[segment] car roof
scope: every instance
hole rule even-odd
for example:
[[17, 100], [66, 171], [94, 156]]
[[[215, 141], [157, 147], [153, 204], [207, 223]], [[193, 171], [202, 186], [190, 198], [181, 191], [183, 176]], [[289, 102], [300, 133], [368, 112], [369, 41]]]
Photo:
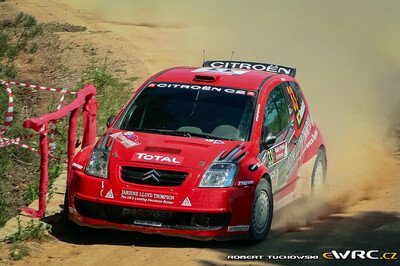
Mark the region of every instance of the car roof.
[[[292, 78], [286, 75], [262, 71], [252, 70], [235, 69], [204, 67], [197, 68], [193, 67], [178, 67], [176, 68], [171, 68], [159, 73], [152, 81], [153, 82], [179, 83], [190, 84], [198, 84], [212, 86], [216, 86], [245, 89], [250, 90], [257, 90], [262, 84], [265, 79], [272, 76], [283, 76], [289, 79]], [[203, 76], [214, 78], [216, 81], [203, 81], [195, 80], [196, 76], [205, 77]]]

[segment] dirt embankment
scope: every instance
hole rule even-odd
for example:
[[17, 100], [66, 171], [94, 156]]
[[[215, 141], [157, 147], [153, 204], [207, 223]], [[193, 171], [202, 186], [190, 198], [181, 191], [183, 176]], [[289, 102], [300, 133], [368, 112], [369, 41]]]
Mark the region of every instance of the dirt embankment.
[[[36, 247], [34, 253], [20, 263], [41, 264], [116, 264], [198, 264], [203, 265], [227, 263], [226, 254], [299, 254], [320, 255], [331, 250], [362, 249], [377, 249], [390, 252], [398, 249], [400, 234], [400, 186], [398, 170], [391, 156], [392, 140], [390, 131], [398, 120], [400, 112], [397, 105], [400, 100], [397, 85], [400, 56], [397, 50], [400, 35], [393, 34], [399, 21], [397, 13], [400, 7], [396, 1], [387, 1], [385, 6], [371, 1], [339, 2], [322, 4], [316, 1], [298, 4], [286, 2], [280, 4], [257, 1], [251, 6], [235, 3], [193, 4], [181, 4], [176, 1], [158, 5], [158, 9], [146, 3], [133, 4], [128, 1], [112, 3], [105, 1], [88, 1], [83, 4], [72, 0], [72, 6], [56, 0], [24, 0], [11, 4], [15, 9], [31, 13], [42, 22], [58, 21], [88, 27], [86, 32], [60, 32], [60, 42], [81, 47], [95, 47], [103, 54], [108, 53], [128, 74], [140, 77], [135, 86], [152, 71], [177, 64], [200, 64], [202, 50], [206, 48], [208, 57], [227, 58], [231, 50], [236, 50], [238, 57], [255, 61], [267, 61], [298, 66], [299, 79], [312, 108], [315, 119], [325, 134], [329, 147], [329, 190], [322, 196], [308, 201], [295, 203], [276, 215], [271, 234], [265, 242], [254, 247], [247, 247], [237, 243], [199, 242], [173, 238], [112, 231], [90, 231], [85, 234], [77, 234], [62, 225], [57, 214], [46, 219], [53, 227], [53, 239]], [[61, 60], [78, 67], [83, 62], [66, 51], [60, 54]], [[275, 262], [290, 265], [290, 261]]]

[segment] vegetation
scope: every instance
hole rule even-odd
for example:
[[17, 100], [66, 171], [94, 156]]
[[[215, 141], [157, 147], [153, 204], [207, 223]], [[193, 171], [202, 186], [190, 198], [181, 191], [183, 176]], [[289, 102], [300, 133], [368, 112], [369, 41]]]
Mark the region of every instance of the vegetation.
[[[122, 107], [130, 96], [126, 93], [124, 93], [124, 88], [128, 85], [114, 74], [115, 70], [113, 72], [113, 64], [110, 63], [107, 57], [100, 59], [93, 53], [90, 64], [85, 70], [78, 85], [79, 88], [86, 84], [95, 84], [97, 91], [96, 99], [98, 100], [99, 104], [98, 116], [97, 118], [99, 127], [97, 132], [103, 132], [106, 127], [106, 122], [109, 116], [117, 113]], [[110, 97], [110, 93], [112, 93], [112, 97]]]
[[[39, 156], [32, 151], [12, 145], [5, 148], [0, 148], [0, 228], [9, 219], [17, 214], [20, 208], [29, 204], [39, 197]], [[52, 23], [41, 24], [33, 17], [24, 13], [20, 13], [13, 20], [0, 20], [0, 80], [13, 80], [18, 74], [17, 66], [21, 57], [28, 58], [26, 62], [30, 63], [34, 53], [44, 48], [42, 39], [49, 39], [55, 36], [54, 32], [67, 31], [83, 31], [87, 29], [76, 25]], [[115, 68], [116, 63], [110, 63], [108, 57], [102, 58], [97, 55], [97, 51], [91, 47], [85, 46], [82, 51], [90, 58], [89, 66], [77, 75], [82, 76], [76, 87], [81, 88], [84, 84], [93, 83], [97, 85], [97, 99], [99, 103], [98, 132], [104, 131], [108, 116], [117, 113], [130, 96], [130, 92], [125, 92], [126, 83], [114, 74], [123, 70]], [[11, 138], [30, 134], [33, 132], [22, 127], [22, 122], [28, 118], [37, 115], [25, 107], [32, 105], [32, 100], [38, 93], [31, 94], [14, 89], [15, 98], [14, 105], [14, 118], [12, 126], [4, 136]], [[68, 119], [57, 122], [55, 142], [55, 148], [51, 153], [52, 158], [58, 158], [62, 160], [50, 160], [49, 167], [49, 177], [50, 185], [60, 174], [63, 168], [63, 162], [66, 158]], [[55, 97], [52, 102], [44, 102], [38, 98], [33, 103], [38, 103], [42, 113], [55, 111], [59, 99]], [[0, 85], [0, 129], [3, 116], [7, 109], [8, 96], [5, 91], [4, 86]], [[24, 141], [24, 143], [38, 148], [38, 138], [36, 137], [30, 140]], [[137, 77], [132, 77], [126, 81], [133, 81]], [[59, 44], [55, 42], [55, 52]], [[52, 196], [51, 189], [48, 196]], [[108, 96], [112, 93], [112, 97]]]
[[37, 51], [38, 47], [35, 41], [36, 37], [42, 33], [42, 27], [34, 17], [25, 13], [19, 13], [13, 21], [3, 21], [0, 26], [0, 78], [14, 78], [16, 75], [16, 69], [14, 62], [21, 53], [34, 53]]
[[51, 226], [44, 223], [32, 220], [30, 220], [27, 226], [22, 226], [19, 217], [17, 217], [18, 227], [18, 231], [8, 237], [7, 236], [6, 242], [12, 244], [17, 243], [28, 240], [42, 241], [46, 239], [48, 236], [48, 231], [51, 230]]
[[12, 244], [9, 249], [9, 256], [14, 260], [19, 260], [25, 257], [30, 255], [30, 247], [24, 243], [14, 243], [16, 244]]
[[[21, 54], [28, 53], [35, 53], [38, 47], [35, 41], [42, 31], [42, 27], [38, 23], [34, 17], [24, 13], [19, 13], [14, 20], [5, 20], [0, 22], [0, 79], [7, 80], [14, 78], [17, 72], [14, 62]], [[15, 182], [17, 179], [12, 174], [14, 167], [18, 165], [20, 176], [24, 172], [30, 174], [25, 174], [28, 178], [38, 174], [38, 170], [32, 166], [38, 162], [38, 157], [31, 151], [19, 148], [15, 146], [11, 146], [0, 150], [0, 227], [13, 215], [15, 215], [17, 208], [21, 200], [16, 190], [21, 186]], [[7, 132], [7, 137], [14, 137], [29, 134], [29, 131], [21, 126], [22, 122], [26, 118], [17, 110], [21, 110], [22, 105], [26, 105], [22, 97], [21, 101], [14, 102], [15, 107], [13, 128], [12, 132]], [[4, 86], [0, 86], [0, 103], [8, 103], [8, 96], [5, 92]], [[7, 104], [0, 104], [0, 114], [4, 114], [7, 109]], [[27, 143], [33, 144], [31, 141]]]
[[9, 255], [11, 259], [15, 260], [19, 260], [30, 254], [30, 247], [24, 242], [29, 240], [34, 241], [41, 241], [45, 240], [48, 236], [48, 231], [52, 229], [50, 226], [41, 222], [30, 220], [27, 226], [22, 226], [18, 215], [17, 219], [18, 227], [18, 231], [7, 238], [6, 241], [8, 244], [12, 244], [9, 247]]

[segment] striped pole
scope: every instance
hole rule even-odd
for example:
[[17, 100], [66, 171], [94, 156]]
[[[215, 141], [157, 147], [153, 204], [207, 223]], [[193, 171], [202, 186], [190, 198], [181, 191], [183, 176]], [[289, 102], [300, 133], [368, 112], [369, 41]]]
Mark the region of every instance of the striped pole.
[[9, 100], [8, 101], [8, 107], [7, 111], [2, 127], [0, 131], [0, 138], [2, 138], [4, 134], [8, 129], [13, 119], [14, 106], [14, 102], [13, 97], [14, 99], [13, 93], [10, 87], [10, 83], [9, 82], [5, 82], [6, 89], [8, 96]]

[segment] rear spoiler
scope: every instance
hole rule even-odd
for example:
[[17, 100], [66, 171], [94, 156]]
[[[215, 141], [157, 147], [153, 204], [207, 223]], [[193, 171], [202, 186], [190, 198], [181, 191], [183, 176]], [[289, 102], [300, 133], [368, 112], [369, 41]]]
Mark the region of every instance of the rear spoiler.
[[234, 61], [206, 61], [203, 63], [203, 67], [229, 68], [245, 69], [252, 70], [256, 70], [270, 72], [280, 74], [284, 74], [288, 75], [292, 77], [295, 77], [296, 73], [296, 69], [294, 68], [278, 65], [263, 63], [250, 62]]

